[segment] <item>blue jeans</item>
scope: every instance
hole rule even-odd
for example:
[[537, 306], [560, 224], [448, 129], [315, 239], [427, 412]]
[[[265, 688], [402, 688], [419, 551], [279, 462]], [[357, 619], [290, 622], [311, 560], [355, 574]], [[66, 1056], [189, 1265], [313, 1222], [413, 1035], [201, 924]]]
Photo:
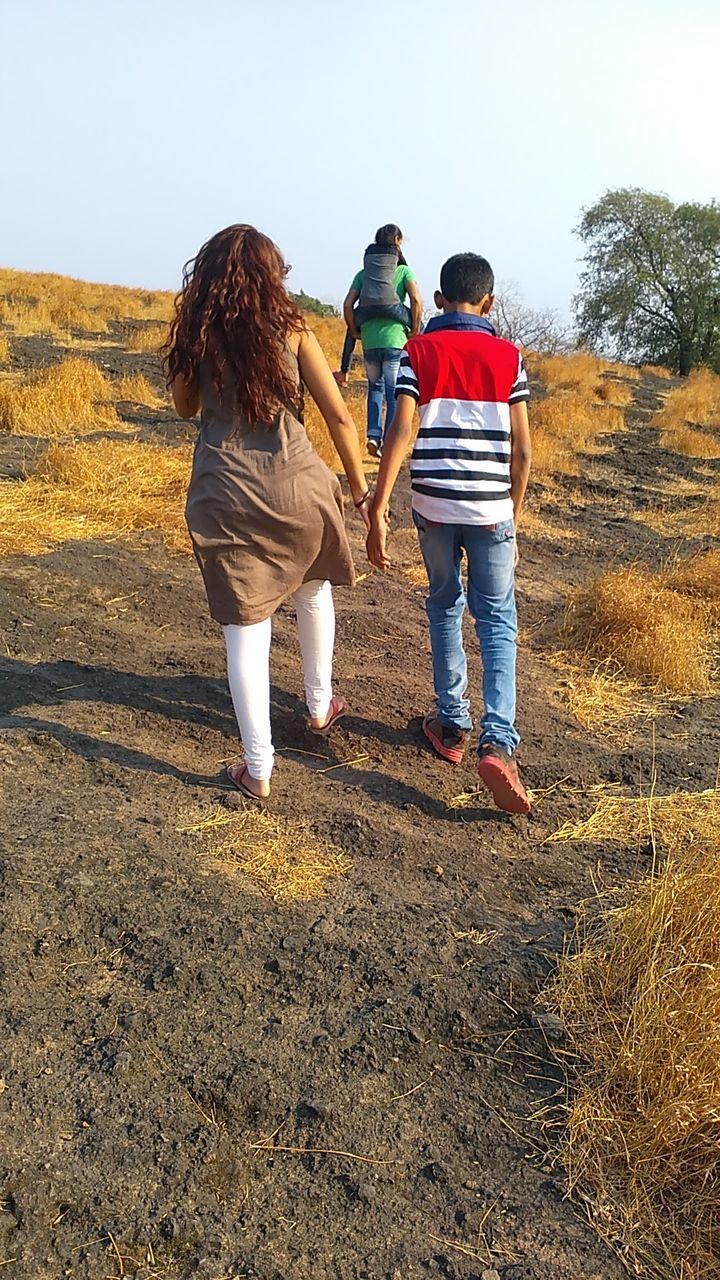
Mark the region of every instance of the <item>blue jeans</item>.
[[[368, 383], [367, 396], [367, 438], [381, 445], [385, 434], [394, 414], [395, 408], [395, 388], [402, 350], [395, 348], [367, 349], [364, 353], [366, 375]], [[386, 404], [384, 423], [383, 422], [383, 398]]]
[[512, 754], [520, 739], [515, 727], [516, 699], [516, 655], [517, 621], [514, 585], [515, 537], [513, 520], [504, 521], [493, 527], [434, 523], [413, 512], [429, 583], [426, 609], [429, 622], [437, 712], [441, 723], [467, 732], [473, 728], [467, 691], [467, 662], [462, 640], [462, 623], [465, 601], [460, 569], [462, 552], [466, 553], [468, 569], [467, 603], [474, 622], [482, 656], [484, 713], [482, 718], [480, 745], [493, 742]]

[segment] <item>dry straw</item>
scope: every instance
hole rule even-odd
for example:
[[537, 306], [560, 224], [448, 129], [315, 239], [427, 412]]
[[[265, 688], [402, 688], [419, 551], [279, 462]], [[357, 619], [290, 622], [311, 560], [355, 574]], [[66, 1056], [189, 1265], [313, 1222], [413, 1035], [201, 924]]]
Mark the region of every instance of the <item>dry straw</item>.
[[150, 291], [89, 282], [49, 273], [31, 273], [0, 267], [0, 319], [7, 315], [7, 322], [19, 333], [43, 332], [53, 334], [71, 328], [87, 328], [89, 332], [104, 332], [109, 322], [129, 318], [145, 321], [155, 320], [169, 322], [172, 312], [173, 294], [166, 291]]
[[[552, 840], [616, 841], [630, 848], [653, 840], [657, 850], [651, 875], [586, 905], [572, 952], [564, 959], [547, 1001], [562, 1019], [579, 1063], [570, 1090], [563, 1157], [572, 1189], [584, 1199], [598, 1228], [638, 1271], [661, 1280], [720, 1280], [720, 1238], [717, 1219], [720, 1206], [720, 789], [697, 794], [681, 793], [646, 799], [604, 796], [589, 819], [563, 827]], [[663, 864], [656, 855], [660, 847], [668, 854]]]
[[665, 447], [692, 457], [720, 458], [720, 434], [696, 428], [720, 428], [720, 376], [705, 367], [693, 371], [686, 380], [667, 394], [662, 409], [653, 417], [651, 425], [663, 429], [662, 442]]
[[202, 837], [204, 854], [212, 863], [230, 872], [240, 871], [251, 878], [262, 892], [276, 901], [310, 900], [324, 895], [328, 880], [346, 873], [351, 867], [350, 861], [342, 851], [318, 839], [307, 824], [279, 816], [263, 809], [248, 808], [232, 814], [220, 809], [199, 822], [182, 827], [181, 831], [198, 834]]
[[113, 383], [112, 389], [113, 397], [119, 401], [126, 401], [153, 408], [158, 406], [162, 401], [145, 377], [139, 373], [132, 375], [125, 375]]
[[9, 434], [53, 437], [119, 427], [120, 422], [112, 402], [113, 386], [110, 380], [95, 363], [79, 357], [70, 357], [60, 363], [33, 373], [21, 383], [9, 381], [0, 384], [0, 430]]
[[158, 353], [167, 337], [167, 326], [154, 324], [150, 326], [140, 326], [134, 329], [127, 340], [127, 350], [136, 353]]
[[684, 695], [711, 693], [717, 657], [718, 583], [720, 576], [720, 554], [715, 551], [681, 561], [658, 575], [643, 566], [611, 571], [571, 595], [561, 631], [566, 644], [596, 660], [614, 661], [625, 676], [645, 681], [662, 693]]
[[171, 448], [135, 442], [101, 441], [51, 445], [36, 471], [25, 480], [0, 480], [0, 555], [41, 553], [56, 543], [87, 538], [114, 538], [148, 530], [157, 531], [171, 549], [189, 550], [183, 515], [185, 493], [190, 471], [191, 447]]
[[641, 683], [625, 678], [614, 660], [607, 660], [594, 666], [580, 665], [565, 654], [555, 654], [550, 659], [551, 666], [559, 673], [571, 713], [584, 728], [613, 747], [623, 749], [631, 743], [640, 724], [653, 719], [658, 715], [664, 704], [659, 695], [650, 693]]
[[667, 394], [663, 407], [653, 419], [653, 425], [671, 429], [689, 423], [699, 426], [720, 426], [720, 376], [707, 368], [703, 367], [695, 370], [682, 383]]

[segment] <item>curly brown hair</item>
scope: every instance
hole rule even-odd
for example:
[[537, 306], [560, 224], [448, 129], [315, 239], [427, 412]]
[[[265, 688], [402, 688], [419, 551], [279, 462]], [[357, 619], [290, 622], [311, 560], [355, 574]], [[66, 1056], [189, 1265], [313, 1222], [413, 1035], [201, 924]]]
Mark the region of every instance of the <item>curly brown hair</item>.
[[182, 288], [175, 301], [175, 314], [163, 352], [168, 385], [180, 374], [190, 386], [198, 387], [201, 361], [207, 364], [217, 396], [232, 387], [237, 411], [252, 424], [270, 424], [281, 406], [297, 400], [298, 387], [286, 358], [287, 335], [304, 329], [303, 313], [288, 293], [284, 283], [289, 269], [275, 243], [252, 226], [237, 223], [213, 235], [184, 267]]

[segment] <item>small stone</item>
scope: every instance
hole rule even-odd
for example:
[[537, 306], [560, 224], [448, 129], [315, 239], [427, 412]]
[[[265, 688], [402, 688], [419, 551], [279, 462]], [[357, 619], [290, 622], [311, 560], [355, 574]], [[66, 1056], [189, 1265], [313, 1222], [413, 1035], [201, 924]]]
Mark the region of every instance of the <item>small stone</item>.
[[445, 873], [443, 866], [438, 863], [434, 868], [435, 874], [439, 877], [443, 877]]
[[560, 1041], [566, 1038], [566, 1029], [564, 1024], [559, 1016], [551, 1012], [541, 1012], [533, 1016], [533, 1022], [544, 1034], [549, 1040]]
[[229, 810], [239, 810], [245, 808], [245, 803], [241, 794], [237, 792], [225, 792], [221, 797], [220, 802], [222, 806]]
[[481, 1274], [481, 1280], [502, 1280], [497, 1270], [493, 1268], [484, 1270]]

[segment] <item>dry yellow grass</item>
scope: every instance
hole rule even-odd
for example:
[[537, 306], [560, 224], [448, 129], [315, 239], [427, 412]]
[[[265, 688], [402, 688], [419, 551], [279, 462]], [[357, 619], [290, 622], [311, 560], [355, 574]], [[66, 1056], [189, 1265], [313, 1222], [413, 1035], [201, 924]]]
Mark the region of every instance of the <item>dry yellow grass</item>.
[[[308, 314], [306, 318], [309, 328], [314, 332], [332, 370], [338, 370], [346, 331], [344, 321], [339, 317], [320, 317]], [[356, 350], [360, 350], [359, 343]]]
[[126, 401], [151, 407], [155, 407], [162, 402], [146, 378], [140, 374], [123, 376], [112, 384], [113, 397], [119, 401]]
[[720, 458], [720, 433], [716, 435], [703, 431], [698, 430], [686, 425], [682, 425], [663, 432], [662, 439], [663, 447], [690, 457], [703, 458]]
[[658, 365], [646, 364], [641, 367], [640, 371], [643, 375], [648, 376], [665, 379], [669, 379], [674, 376], [672, 370], [664, 366]]
[[[685, 536], [700, 537], [720, 535], [720, 484], [716, 481], [708, 486], [700, 469], [695, 467], [693, 477], [664, 483], [655, 490], [658, 495], [657, 504], [635, 513], [634, 519], [666, 537], [680, 537]], [[711, 472], [708, 478], [714, 482], [716, 473]], [[678, 497], [682, 502], [675, 501]]]
[[661, 409], [652, 420], [652, 425], [671, 432], [683, 429], [688, 424], [704, 427], [720, 426], [720, 376], [705, 368], [698, 368], [692, 372], [682, 384], [669, 392]]
[[402, 571], [407, 580], [415, 587], [419, 587], [426, 588], [428, 584], [427, 572], [423, 563], [419, 565], [412, 565], [405, 567]]
[[127, 350], [138, 353], [157, 353], [167, 337], [167, 326], [154, 324], [134, 328], [127, 342]]
[[0, 319], [18, 335], [43, 334], [51, 336], [66, 335], [72, 330], [95, 334], [106, 333], [108, 328], [106, 318], [97, 310], [83, 306], [68, 298], [52, 303], [41, 299], [37, 302], [8, 299], [0, 299]]
[[579, 535], [577, 529], [569, 529], [554, 525], [535, 512], [523, 507], [518, 528], [518, 535], [521, 537], [526, 535], [532, 538], [557, 543], [565, 543], [576, 540]]
[[662, 708], [662, 700], [658, 695], [649, 693], [643, 685], [622, 675], [614, 661], [608, 660], [596, 665], [578, 663], [565, 654], [557, 654], [550, 657], [550, 664], [559, 674], [561, 688], [566, 695], [569, 708], [576, 720], [592, 735], [619, 749], [627, 747], [632, 741], [640, 725], [654, 719]]
[[11, 357], [11, 352], [9, 339], [7, 334], [0, 330], [0, 363], [4, 364], [9, 362]]
[[539, 473], [579, 474], [580, 466], [578, 455], [597, 447], [597, 439], [600, 435], [624, 429], [623, 411], [614, 405], [597, 403], [578, 390], [559, 390], [543, 398], [533, 405], [530, 418], [533, 447], [533, 468]]
[[19, 333], [61, 333], [72, 328], [94, 333], [105, 332], [109, 321], [125, 319], [170, 321], [174, 294], [168, 291], [150, 291], [88, 282], [54, 274], [22, 272], [7, 268], [0, 268], [0, 321], [8, 314], [7, 322]]
[[160, 533], [168, 546], [177, 550], [190, 550], [183, 515], [192, 454], [191, 446], [172, 448], [134, 442], [102, 441], [51, 445], [36, 471], [24, 480], [0, 480], [0, 555], [42, 553], [56, 543], [89, 538], [115, 538], [151, 529]]
[[668, 853], [664, 865], [655, 859], [652, 874], [589, 905], [579, 925], [574, 953], [566, 955], [547, 1000], [550, 1007], [560, 1015], [579, 1063], [570, 1087], [563, 1158], [572, 1188], [583, 1197], [601, 1233], [624, 1253], [636, 1272], [663, 1280], [718, 1280], [720, 1276], [720, 1238], [716, 1229], [720, 1197], [720, 790], [695, 794], [681, 793], [644, 800], [604, 796], [588, 821], [563, 827], [553, 840], [617, 841], [631, 848], [653, 839]]
[[607, 377], [597, 386], [596, 395], [602, 401], [623, 408], [633, 402], [634, 396], [632, 387], [626, 382], [613, 377]]
[[712, 549], [706, 553], [678, 560], [664, 571], [663, 580], [669, 588], [702, 601], [711, 612], [717, 612], [720, 608], [720, 549]]
[[256, 808], [248, 808], [231, 814], [221, 808], [202, 821], [180, 828], [185, 832], [199, 834], [203, 842], [203, 852], [212, 864], [231, 873], [240, 872], [250, 877], [261, 892], [276, 901], [307, 901], [324, 895], [328, 880], [347, 873], [352, 864], [342, 851], [318, 839], [308, 825]]
[[34, 373], [21, 382], [5, 382], [0, 385], [0, 430], [15, 435], [19, 434], [52, 437], [83, 433], [105, 428], [118, 428], [119, 420], [111, 401], [113, 397], [112, 383], [93, 362], [77, 357], [70, 357], [60, 363]]
[[640, 566], [608, 573], [571, 595], [563, 624], [563, 637], [571, 646], [593, 658], [615, 662], [623, 675], [645, 681], [660, 692], [679, 695], [706, 694], [711, 691], [717, 655], [717, 581], [720, 570], [720, 556], [713, 552], [684, 561], [657, 575]]
[[562, 440], [554, 436], [534, 423], [534, 413], [531, 422], [531, 432], [533, 456], [532, 460], [533, 472], [537, 475], [546, 475], [553, 474], [569, 476], [579, 476], [581, 468], [579, 461], [572, 447]]
[[548, 391], [569, 390], [579, 392], [586, 397], [592, 397], [600, 381], [601, 376], [608, 366], [608, 362], [589, 353], [581, 351], [568, 355], [537, 357], [531, 360], [531, 368], [538, 376]]

